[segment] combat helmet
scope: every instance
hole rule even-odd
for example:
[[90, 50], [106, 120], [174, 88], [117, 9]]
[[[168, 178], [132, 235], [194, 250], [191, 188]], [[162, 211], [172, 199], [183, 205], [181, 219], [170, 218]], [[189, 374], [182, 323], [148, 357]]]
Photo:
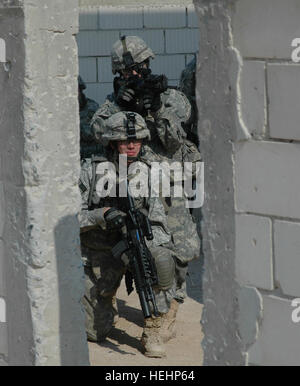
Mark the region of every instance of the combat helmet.
[[81, 76], [79, 74], [78, 79], [78, 86], [80, 90], [82, 90], [86, 89], [86, 85]]
[[150, 47], [148, 47], [144, 40], [136, 36], [127, 36], [123, 35], [113, 46], [111, 51], [112, 71], [114, 75], [119, 71], [123, 70], [130, 65], [130, 62], [139, 64], [148, 59], [151, 58], [153, 59], [155, 56], [153, 52]]
[[101, 137], [101, 142], [106, 146], [109, 142], [114, 141], [121, 141], [131, 139], [142, 139], [146, 138], [150, 140], [150, 132], [143, 118], [138, 113], [132, 112], [126, 112], [122, 111], [114, 114], [106, 120], [105, 127], [105, 131]]

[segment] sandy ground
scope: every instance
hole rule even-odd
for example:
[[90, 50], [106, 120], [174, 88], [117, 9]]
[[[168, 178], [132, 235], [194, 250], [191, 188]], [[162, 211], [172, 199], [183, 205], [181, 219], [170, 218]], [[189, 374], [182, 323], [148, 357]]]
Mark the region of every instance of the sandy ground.
[[93, 343], [89, 343], [89, 348], [90, 362], [92, 366], [202, 366], [203, 356], [201, 345], [202, 335], [200, 320], [202, 311], [201, 278], [199, 260], [190, 265], [190, 274], [187, 280], [188, 288], [188, 296], [183, 304], [179, 308], [177, 316], [177, 336], [166, 344], [167, 352], [167, 358], [147, 358], [142, 354], [141, 349], [140, 338], [142, 334], [143, 318], [137, 294], [134, 292], [128, 296], [126, 292], [124, 280], [122, 282], [117, 294], [119, 314], [120, 316], [116, 325], [106, 340], [100, 344]]

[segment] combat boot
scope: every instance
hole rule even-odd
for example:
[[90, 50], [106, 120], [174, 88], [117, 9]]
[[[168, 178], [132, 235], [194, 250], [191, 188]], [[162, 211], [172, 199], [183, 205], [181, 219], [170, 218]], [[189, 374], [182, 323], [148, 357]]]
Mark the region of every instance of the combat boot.
[[179, 303], [174, 299], [172, 299], [168, 313], [164, 314], [162, 314], [162, 325], [160, 331], [160, 335], [164, 343], [168, 342], [171, 339], [176, 337], [176, 331], [175, 327], [176, 317], [179, 305]]
[[149, 318], [145, 318], [144, 323], [144, 328], [141, 340], [142, 345], [144, 349], [144, 355], [148, 357], [160, 358], [166, 356], [166, 352], [165, 348], [160, 332], [161, 327], [162, 323], [162, 316], [154, 317], [153, 316]]

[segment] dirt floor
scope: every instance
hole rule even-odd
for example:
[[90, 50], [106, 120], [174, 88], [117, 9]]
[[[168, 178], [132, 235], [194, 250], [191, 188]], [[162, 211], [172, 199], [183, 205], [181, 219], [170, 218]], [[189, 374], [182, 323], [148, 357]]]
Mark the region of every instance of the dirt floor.
[[142, 334], [143, 318], [137, 294], [134, 292], [128, 296], [126, 292], [125, 285], [123, 280], [117, 294], [119, 314], [119, 320], [107, 339], [102, 344], [89, 343], [89, 348], [90, 362], [92, 366], [198, 366], [202, 365], [203, 355], [201, 346], [202, 334], [200, 322], [202, 310], [202, 299], [201, 272], [200, 261], [190, 263], [189, 274], [187, 281], [188, 296], [183, 304], [179, 308], [177, 319], [177, 337], [166, 344], [167, 352], [167, 357], [162, 359], [145, 357], [141, 351], [140, 338]]

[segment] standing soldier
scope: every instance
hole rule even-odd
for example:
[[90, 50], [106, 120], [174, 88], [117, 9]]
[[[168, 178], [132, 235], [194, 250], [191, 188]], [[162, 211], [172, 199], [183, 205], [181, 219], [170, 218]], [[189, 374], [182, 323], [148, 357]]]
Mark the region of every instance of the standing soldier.
[[198, 146], [199, 144], [197, 128], [197, 121], [198, 117], [196, 101], [195, 93], [196, 79], [196, 57], [194, 57], [187, 65], [182, 72], [180, 77], [179, 88], [187, 97], [191, 105], [191, 115], [188, 121], [184, 126], [187, 133], [187, 137], [194, 143]]
[[86, 89], [86, 85], [80, 76], [78, 76], [78, 95], [80, 114], [80, 154], [81, 158], [89, 158], [92, 154], [97, 153], [102, 150], [102, 146], [96, 143], [95, 144], [93, 132], [92, 134], [90, 123], [93, 116], [99, 107], [98, 103], [91, 99], [86, 97], [83, 91]]
[[182, 92], [168, 87], [167, 82], [167, 78], [163, 75], [155, 75], [151, 74], [150, 65], [150, 59], [155, 57], [153, 52], [142, 39], [136, 36], [124, 36], [113, 45], [111, 54], [113, 75], [117, 75], [114, 79], [114, 92], [108, 96], [105, 102], [97, 111], [93, 118], [92, 123], [96, 140], [98, 139], [105, 130], [105, 120], [114, 113], [121, 111], [133, 111], [137, 112], [144, 117], [151, 134], [151, 146], [156, 153], [161, 154], [171, 155], [177, 151], [184, 142], [186, 135], [181, 125], [189, 119], [191, 111], [190, 103], [186, 97]]
[[[184, 124], [185, 131], [187, 132], [187, 137], [198, 147], [200, 146], [198, 134], [198, 112], [197, 108], [195, 92], [196, 88], [196, 68], [197, 60], [195, 56], [187, 65], [181, 74], [179, 85], [179, 89], [186, 95], [190, 102], [192, 108], [191, 113], [190, 119]], [[193, 216], [197, 224], [198, 234], [202, 242], [202, 233], [201, 229], [203, 226], [203, 222], [202, 209], [198, 208], [193, 211]], [[203, 260], [203, 246], [201, 241], [201, 245], [200, 255]]]

